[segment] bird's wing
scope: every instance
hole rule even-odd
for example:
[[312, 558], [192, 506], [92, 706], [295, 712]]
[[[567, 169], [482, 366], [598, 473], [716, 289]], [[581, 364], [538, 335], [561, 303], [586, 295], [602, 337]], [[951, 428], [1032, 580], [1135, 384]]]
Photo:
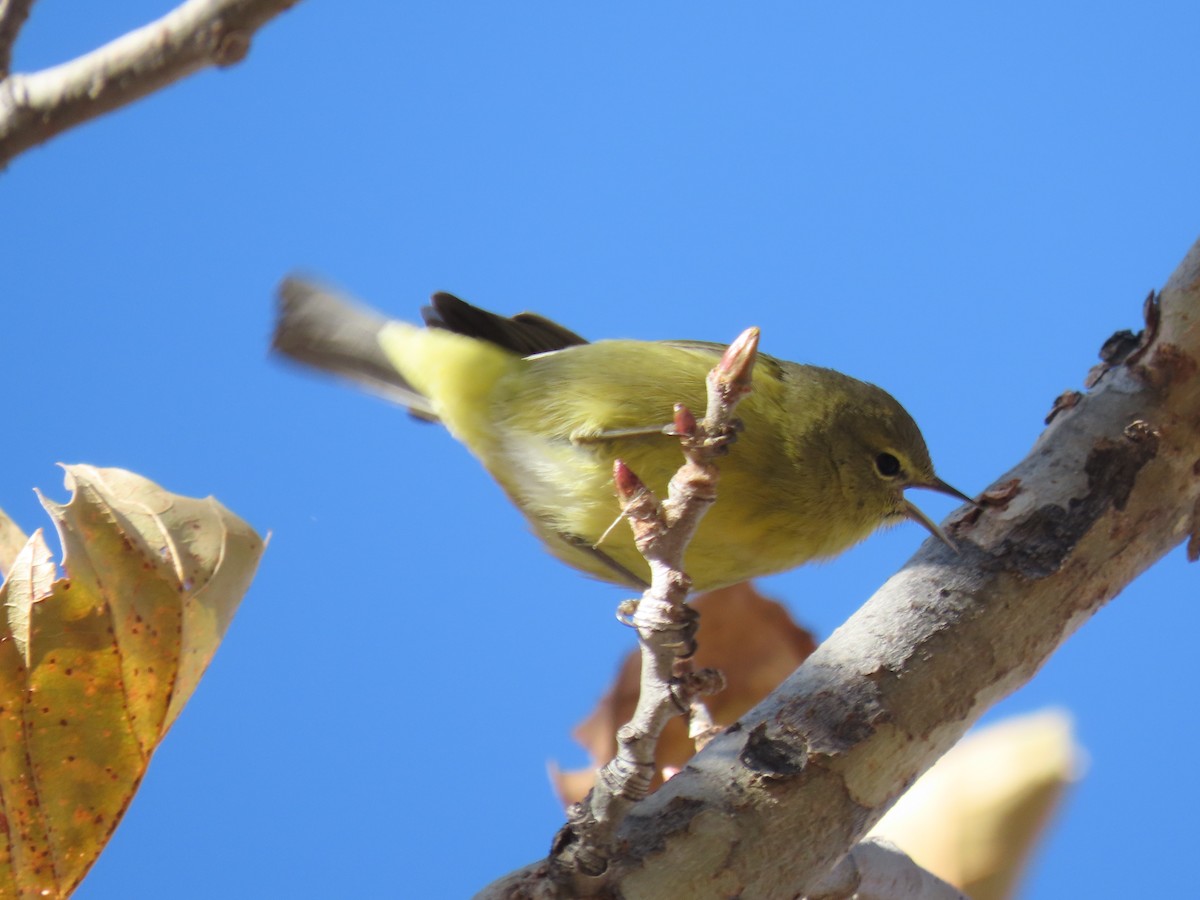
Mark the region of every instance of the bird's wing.
[[432, 305], [422, 308], [422, 316], [429, 327], [443, 329], [489, 342], [523, 356], [528, 356], [588, 343], [586, 339], [542, 316], [526, 312], [510, 317], [501, 316], [474, 306], [449, 293], [439, 292], [432, 295]]

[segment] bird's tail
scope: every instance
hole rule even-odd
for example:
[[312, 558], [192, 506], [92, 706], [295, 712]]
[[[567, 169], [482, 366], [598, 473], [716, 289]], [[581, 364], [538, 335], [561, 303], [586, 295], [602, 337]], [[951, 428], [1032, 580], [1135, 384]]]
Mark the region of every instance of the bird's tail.
[[299, 363], [352, 380], [369, 390], [407, 407], [416, 415], [428, 419], [437, 419], [429, 400], [419, 392], [401, 375], [379, 343], [379, 335], [389, 321], [381, 314], [351, 301], [325, 288], [297, 277], [289, 277], [279, 286], [276, 324], [272, 344], [274, 350]]

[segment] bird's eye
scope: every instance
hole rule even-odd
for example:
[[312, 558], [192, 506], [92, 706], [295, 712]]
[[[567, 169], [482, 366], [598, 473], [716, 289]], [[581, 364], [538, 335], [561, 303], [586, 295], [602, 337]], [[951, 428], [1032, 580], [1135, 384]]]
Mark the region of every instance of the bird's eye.
[[890, 453], [885, 452], [879, 454], [875, 459], [875, 466], [880, 475], [889, 478], [897, 476], [901, 471], [901, 465], [897, 457]]

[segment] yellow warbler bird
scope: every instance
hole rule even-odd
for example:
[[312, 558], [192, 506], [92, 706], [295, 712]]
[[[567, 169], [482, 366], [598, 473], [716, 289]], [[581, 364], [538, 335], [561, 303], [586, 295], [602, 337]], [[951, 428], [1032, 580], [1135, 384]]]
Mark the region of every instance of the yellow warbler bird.
[[[678, 401], [700, 414], [705, 405], [705, 377], [724, 349], [721, 345], [687, 341], [586, 340], [548, 319], [526, 312], [510, 318], [486, 312], [446, 293], [437, 293], [423, 313], [427, 328], [389, 319], [311, 283], [291, 277], [281, 285], [274, 348], [293, 360], [351, 379], [402, 404], [420, 418], [442, 422], [489, 470], [556, 557], [594, 576], [629, 585], [644, 585], [650, 573], [627, 528], [610, 528], [621, 514], [612, 481], [614, 459], [621, 458], [660, 498], [682, 461], [678, 440], [663, 433]], [[909, 517], [949, 544], [942, 531], [903, 495], [906, 488], [927, 488], [971, 501], [936, 476], [923, 437], [909, 414], [885, 391], [832, 370], [778, 360], [759, 354], [750, 395], [737, 408], [744, 427], [730, 453], [720, 461], [720, 497], [703, 519], [684, 559], [695, 590], [706, 590], [783, 570], [843, 552], [881, 526]]]

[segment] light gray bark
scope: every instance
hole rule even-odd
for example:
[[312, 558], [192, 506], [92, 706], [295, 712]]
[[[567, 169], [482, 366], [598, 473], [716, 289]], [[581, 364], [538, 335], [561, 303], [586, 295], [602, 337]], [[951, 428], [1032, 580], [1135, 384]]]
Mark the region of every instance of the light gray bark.
[[915, 864], [905, 853], [894, 845], [880, 838], [870, 837], [856, 845], [841, 861], [823, 883], [810, 892], [810, 900], [968, 900], [961, 892]]
[[204, 67], [232, 65], [246, 57], [253, 33], [270, 19], [295, 4], [298, 0], [189, 0], [161, 18], [69, 62], [32, 73], [7, 73], [11, 49], [33, 0], [0, 0], [0, 169], [20, 153], [51, 138], [72, 127], [128, 104]]

